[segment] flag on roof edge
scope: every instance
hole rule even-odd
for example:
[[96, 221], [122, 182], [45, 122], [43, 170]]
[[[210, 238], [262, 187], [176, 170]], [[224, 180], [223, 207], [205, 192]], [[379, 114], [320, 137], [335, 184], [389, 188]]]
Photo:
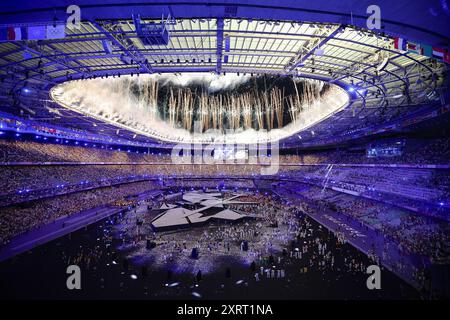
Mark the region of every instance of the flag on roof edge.
[[405, 51], [407, 50], [407, 43], [406, 39], [401, 38], [399, 37], [395, 37], [394, 40], [394, 48], [398, 50]]

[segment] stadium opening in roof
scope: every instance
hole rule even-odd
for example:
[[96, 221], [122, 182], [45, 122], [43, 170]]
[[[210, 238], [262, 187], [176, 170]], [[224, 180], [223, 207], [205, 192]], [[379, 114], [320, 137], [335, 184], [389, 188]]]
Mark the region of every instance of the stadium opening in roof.
[[185, 73], [183, 74], [158, 74], [90, 79], [65, 82], [54, 87], [51, 91], [52, 99], [67, 108], [153, 138], [171, 142], [217, 143], [232, 142], [245, 144], [278, 141], [308, 128], [346, 107], [349, 102], [349, 94], [337, 85], [316, 80], [270, 75], [257, 76], [233, 74], [219, 75], [208, 73]]

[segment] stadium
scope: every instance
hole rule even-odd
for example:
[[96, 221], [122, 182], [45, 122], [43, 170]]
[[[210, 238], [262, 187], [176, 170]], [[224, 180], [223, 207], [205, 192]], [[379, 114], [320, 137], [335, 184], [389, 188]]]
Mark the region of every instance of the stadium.
[[313, 1], [276, 0], [180, 1], [79, 1], [49, 0], [43, 2], [18, 0], [0, 3], [0, 295], [2, 300], [49, 299], [227, 300], [234, 299], [442, 300], [450, 297], [450, 228], [450, 118], [450, 11], [448, 1]]

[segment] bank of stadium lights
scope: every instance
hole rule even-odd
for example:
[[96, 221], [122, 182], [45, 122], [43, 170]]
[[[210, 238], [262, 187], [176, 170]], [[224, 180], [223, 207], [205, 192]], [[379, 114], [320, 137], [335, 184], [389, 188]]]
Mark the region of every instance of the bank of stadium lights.
[[[347, 26], [353, 30], [349, 31], [354, 31], [358, 34], [357, 35], [361, 37], [365, 36], [370, 37], [375, 37], [380, 40], [385, 40], [383, 41], [387, 42], [391, 41], [391, 38], [385, 34], [385, 32], [374, 30], [369, 30], [353, 25], [349, 25]], [[341, 30], [340, 33], [344, 32], [344, 30]]]

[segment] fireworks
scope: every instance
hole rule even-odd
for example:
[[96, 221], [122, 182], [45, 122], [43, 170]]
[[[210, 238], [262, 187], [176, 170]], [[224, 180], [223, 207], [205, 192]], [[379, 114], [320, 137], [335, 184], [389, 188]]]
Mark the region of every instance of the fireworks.
[[[212, 94], [204, 88], [199, 92], [189, 87], [178, 87], [170, 86], [167, 91], [168, 99], [159, 100], [159, 84], [158, 80], [151, 80], [139, 82], [139, 90], [136, 94], [138, 105], [145, 106], [149, 113], [154, 115], [159, 109], [159, 117], [165, 120], [174, 128], [182, 128], [191, 132], [195, 131], [193, 125], [194, 121], [200, 121], [202, 133], [212, 128], [222, 133], [226, 130], [253, 129], [258, 130], [263, 129], [269, 131], [276, 128], [283, 128], [285, 119], [285, 106], [289, 109], [288, 122], [293, 122], [298, 120], [303, 110], [311, 107], [315, 100], [320, 99], [320, 86], [317, 81], [301, 81], [301, 93], [299, 93], [299, 83], [292, 81], [295, 89], [295, 95], [285, 95], [285, 88], [275, 86], [268, 90], [259, 91], [256, 82], [252, 89], [243, 93], [231, 91]], [[125, 80], [125, 92], [130, 92], [131, 81]]]
[[[139, 77], [127, 77], [66, 82], [52, 89], [52, 98], [65, 106], [116, 124], [159, 139], [177, 142], [185, 141], [202, 142], [221, 141], [225, 135], [230, 139], [230, 132], [243, 138], [234, 140], [238, 143], [278, 140], [297, 132], [324, 118], [347, 104], [349, 98], [339, 87], [315, 80], [295, 79], [284, 77], [232, 78], [233, 82], [226, 76], [209, 75], [210, 77], [203, 75], [184, 76], [179, 79], [173, 76], [143, 75]], [[195, 140], [194, 131], [201, 140]]]

